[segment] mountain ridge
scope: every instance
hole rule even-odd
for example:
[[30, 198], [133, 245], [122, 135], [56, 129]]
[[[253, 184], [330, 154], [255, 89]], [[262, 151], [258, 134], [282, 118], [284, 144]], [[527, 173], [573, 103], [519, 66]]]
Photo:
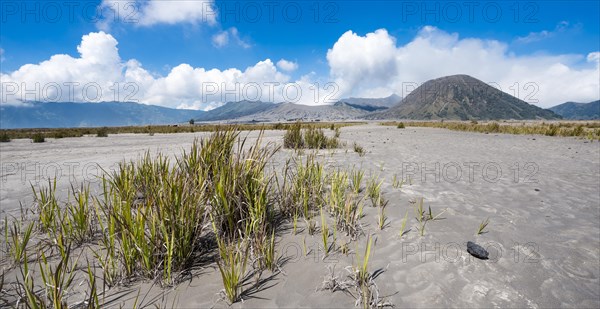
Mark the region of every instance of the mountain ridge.
[[293, 121], [323, 121], [346, 120], [357, 119], [369, 112], [367, 110], [354, 107], [344, 102], [337, 102], [330, 105], [317, 105], [311, 106], [292, 103], [281, 103], [275, 104], [275, 108], [265, 111], [237, 118], [235, 121], [246, 122], [270, 122]]
[[588, 103], [567, 102], [548, 108], [550, 110], [566, 119], [579, 120], [596, 120], [600, 119], [600, 100], [596, 100]]
[[193, 118], [197, 121], [214, 121], [229, 120], [241, 117], [266, 111], [276, 107], [275, 103], [256, 101], [243, 100], [241, 101], [236, 101], [228, 102], [216, 108], [203, 113]]

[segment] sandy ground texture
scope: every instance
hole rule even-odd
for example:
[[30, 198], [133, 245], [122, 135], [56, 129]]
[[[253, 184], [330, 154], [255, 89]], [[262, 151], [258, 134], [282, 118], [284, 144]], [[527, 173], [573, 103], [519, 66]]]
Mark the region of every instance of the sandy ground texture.
[[[366, 171], [365, 179], [374, 174], [384, 180], [382, 189], [389, 204], [387, 208], [388, 224], [382, 231], [377, 228], [377, 209], [365, 206], [365, 217], [361, 220], [366, 235], [374, 234], [375, 243], [369, 269], [383, 271], [375, 280], [381, 297], [398, 307], [600, 307], [600, 144], [573, 138], [515, 135], [469, 133], [429, 128], [397, 128], [369, 124], [342, 128], [340, 137], [348, 145], [334, 151], [319, 151], [319, 158], [328, 167], [361, 168]], [[135, 159], [147, 151], [174, 155], [189, 147], [194, 139], [207, 133], [167, 135], [112, 135], [107, 138], [85, 137], [80, 138], [48, 139], [46, 143], [34, 144], [25, 139], [0, 144], [1, 174], [0, 204], [3, 217], [17, 213], [20, 201], [25, 207], [31, 204], [31, 183], [59, 175], [58, 187], [64, 199], [71, 182], [95, 181], [101, 170], [115, 168], [118, 161]], [[277, 238], [277, 252], [282, 258], [281, 272], [263, 275], [264, 282], [248, 282], [246, 299], [232, 307], [354, 307], [354, 297], [342, 292], [323, 291], [318, 289], [331, 268], [340, 276], [346, 275], [356, 256], [336, 253], [324, 258], [319, 234], [310, 237], [306, 231], [294, 236], [288, 229]], [[155, 304], [185, 308], [228, 306], [218, 293], [223, 288], [216, 264], [212, 263], [192, 271], [189, 278], [173, 288], [163, 289], [148, 281], [107, 291], [112, 305], [129, 304], [138, 294], [145, 305]], [[411, 202], [422, 197], [435, 214], [445, 210], [440, 219], [427, 224], [424, 237], [419, 236]], [[489, 249], [490, 260], [473, 259], [466, 251], [466, 241], [473, 241]], [[283, 131], [266, 131], [264, 140], [281, 144]], [[398, 235], [402, 218], [409, 211], [408, 233], [402, 239]], [[491, 219], [486, 234], [475, 236], [479, 223], [487, 218]], [[274, 159], [281, 165], [293, 152], [282, 149]], [[349, 249], [362, 252], [367, 238], [363, 236]], [[362, 158], [351, 149], [354, 142], [364, 147], [367, 152]], [[401, 188], [393, 188], [393, 176], [407, 181]], [[306, 256], [303, 252], [303, 239], [309, 250]]]

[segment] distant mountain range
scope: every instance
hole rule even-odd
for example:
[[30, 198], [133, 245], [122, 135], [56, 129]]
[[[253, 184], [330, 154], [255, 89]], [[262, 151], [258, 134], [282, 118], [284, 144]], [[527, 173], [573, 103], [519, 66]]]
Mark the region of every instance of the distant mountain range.
[[257, 113], [235, 119], [238, 121], [245, 122], [255, 121], [253, 122], [271, 122], [294, 121], [331, 121], [356, 119], [370, 112], [368, 109], [364, 109], [341, 102], [330, 105], [326, 105], [312, 106], [288, 103], [273, 104], [273, 108]]
[[340, 101], [352, 106], [356, 106], [363, 109], [376, 110], [386, 109], [391, 107], [399, 103], [403, 98], [395, 94], [393, 94], [388, 97], [382, 98], [348, 98], [340, 100]]
[[330, 105], [311, 106], [288, 103], [274, 103], [255, 101], [229, 102], [210, 111], [184, 110], [134, 103], [111, 102], [97, 103], [29, 103], [25, 106], [0, 105], [0, 128], [40, 128], [149, 125], [185, 123], [192, 119], [198, 122], [224, 121], [233, 122], [329, 121], [362, 119], [469, 120], [530, 119], [573, 119], [600, 119], [600, 101], [588, 103], [577, 103], [569, 102], [547, 109], [543, 109], [518, 99], [468, 75], [453, 75], [427, 81], [403, 99], [396, 95], [378, 99], [366, 98], [347, 98]]
[[327, 121], [357, 119], [373, 111], [384, 110], [397, 103], [402, 99], [396, 95], [392, 95], [384, 98], [353, 98], [343, 99], [336, 103], [331, 105], [326, 105], [312, 106], [289, 103], [272, 103], [257, 101], [249, 101], [229, 102], [217, 108], [206, 112], [195, 118], [196, 121], [214, 121], [257, 122], [306, 121]]
[[18, 106], [8, 105], [0, 105], [0, 129], [25, 128], [54, 128], [77, 127], [128, 126], [172, 124], [184, 123], [192, 119], [199, 122], [220, 121], [250, 122], [255, 121], [282, 121], [305, 120], [305, 121], [354, 119], [375, 110], [381, 110], [390, 102], [400, 99], [394, 95], [383, 99], [360, 99], [356, 98], [348, 99], [353, 104], [339, 102], [333, 105], [323, 106], [308, 106], [289, 103], [282, 103], [278, 104], [256, 101], [249, 101], [229, 102], [215, 109], [208, 111], [174, 109], [157, 106], [127, 102], [78, 103], [66, 102], [29, 102], [25, 105]]
[[587, 103], [568, 102], [549, 108], [550, 110], [566, 119], [577, 120], [600, 120], [600, 100]]
[[512, 96], [468, 75], [454, 75], [431, 80], [424, 83], [412, 92], [398, 104], [384, 111], [365, 116], [370, 119], [400, 119], [433, 120], [443, 119], [454, 120], [484, 120], [507, 119], [561, 119], [554, 112], [537, 107]]
[[206, 112], [204, 112], [194, 117], [196, 121], [216, 121], [229, 120], [266, 111], [275, 108], [276, 104], [258, 101], [251, 101], [243, 100], [245, 101], [229, 102], [221, 106]]
[[0, 106], [0, 128], [4, 129], [11, 128], [54, 128], [79, 127], [124, 126], [170, 124], [187, 122], [202, 111], [192, 110], [173, 109], [157, 106], [126, 102], [78, 103], [47, 103], [33, 102], [23, 106], [16, 106], [4, 105]]

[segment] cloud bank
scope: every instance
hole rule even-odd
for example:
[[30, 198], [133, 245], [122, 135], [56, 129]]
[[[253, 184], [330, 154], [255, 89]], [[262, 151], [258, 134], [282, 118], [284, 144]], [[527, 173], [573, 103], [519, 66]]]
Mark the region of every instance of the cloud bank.
[[492, 85], [529, 103], [544, 107], [548, 107], [568, 101], [588, 102], [600, 98], [600, 76], [598, 51], [591, 51], [586, 55], [531, 55], [517, 56], [509, 51], [507, 44], [498, 41], [475, 38], [460, 38], [457, 33], [448, 33], [432, 26], [426, 26], [421, 29], [412, 41], [402, 46], [396, 45], [396, 39], [383, 29], [361, 36], [351, 31], [344, 33], [327, 53], [331, 78], [340, 85], [340, 95], [368, 96], [377, 93], [381, 95], [395, 93], [404, 96], [418, 84], [437, 77], [456, 74], [468, 74]]
[[[102, 31], [85, 34], [77, 48], [80, 57], [58, 54], [38, 64], [25, 64], [15, 71], [1, 74], [2, 82], [0, 97], [2, 104], [20, 104], [24, 101], [131, 101], [177, 108], [209, 109], [226, 102], [246, 99], [278, 102], [287, 101], [309, 105], [330, 103], [341, 97], [383, 97], [394, 93], [405, 96], [418, 85], [430, 79], [453, 74], [469, 74], [525, 101], [543, 107], [548, 107], [568, 101], [588, 102], [600, 98], [600, 52], [596, 51], [578, 55], [515, 55], [508, 50], [508, 45], [499, 41], [474, 38], [461, 38], [455, 33], [449, 33], [427, 25], [407, 44], [401, 45], [383, 28], [362, 36], [350, 31], [343, 34], [326, 53], [329, 77], [317, 76], [310, 72], [293, 81], [288, 74], [298, 69], [298, 63], [281, 58], [276, 64], [267, 58], [245, 68], [209, 69], [184, 63], [175, 67], [165, 76], [156, 75], [146, 70], [140, 62], [134, 59], [120, 59], [117, 40], [111, 35]], [[322, 82], [315, 88], [314, 81], [327, 79], [334, 83], [328, 85]], [[233, 36], [230, 28], [228, 40]]]
[[[38, 64], [27, 64], [8, 74], [2, 74], [1, 103], [22, 104], [27, 101], [47, 101], [58, 102], [63, 101], [86, 102], [115, 101], [133, 101], [175, 108], [205, 109], [214, 107], [227, 101], [250, 100], [258, 100], [278, 102], [289, 101], [304, 104], [316, 104], [324, 102], [313, 100], [314, 96], [306, 95], [310, 90], [310, 81], [303, 78], [294, 82], [268, 58], [242, 70], [235, 68], [222, 70], [214, 69], [196, 68], [184, 63], [175, 67], [165, 76], [159, 76], [149, 73], [136, 59], [122, 60], [119, 56], [116, 39], [111, 35], [101, 31], [84, 35], [80, 44], [77, 48], [80, 56], [76, 58], [66, 55], [54, 55], [49, 59]], [[282, 59], [278, 64], [287, 72], [293, 67], [293, 63]]]

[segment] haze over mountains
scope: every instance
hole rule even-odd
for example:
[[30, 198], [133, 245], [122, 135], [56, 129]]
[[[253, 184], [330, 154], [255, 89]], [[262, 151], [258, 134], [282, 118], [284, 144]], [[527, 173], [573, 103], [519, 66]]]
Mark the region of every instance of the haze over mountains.
[[12, 106], [4, 105], [0, 107], [0, 128], [65, 127], [148, 125], [185, 123], [192, 119], [198, 122], [222, 121], [233, 122], [329, 121], [371, 119], [456, 120], [543, 119], [560, 119], [561, 115], [567, 119], [600, 119], [600, 111], [599, 101], [586, 104], [568, 102], [547, 110], [527, 103], [468, 75], [453, 75], [427, 81], [403, 99], [396, 95], [378, 99], [366, 98], [352, 98], [342, 99], [331, 105], [311, 106], [288, 103], [275, 103], [255, 101], [230, 102], [207, 112], [195, 110], [179, 110], [144, 104], [115, 102], [93, 103], [31, 103], [26, 106]]
[[591, 102], [585, 103], [567, 102], [550, 108], [552, 111], [561, 116], [565, 119], [580, 120], [600, 120], [600, 100]]
[[0, 106], [0, 128], [4, 129], [17, 128], [55, 128], [78, 127], [125, 126], [151, 125], [181, 123], [203, 112], [195, 110], [172, 109], [153, 105], [148, 105], [129, 102], [74, 103], [68, 102], [55, 103], [51, 102], [32, 102], [24, 106], [18, 106], [4, 105]]
[[348, 104], [352, 106], [361, 106], [365, 109], [376, 110], [389, 108], [399, 103], [403, 98], [395, 94], [390, 95], [390, 96], [382, 98], [348, 98], [340, 100], [340, 101]]
[[331, 105], [310, 106], [291, 103], [271, 103], [256, 101], [250, 101], [230, 102], [207, 112], [195, 118], [198, 121], [218, 121], [229, 120], [243, 122], [256, 122], [307, 121], [328, 121], [357, 119], [373, 111], [384, 110], [398, 103], [401, 99], [396, 95], [392, 95], [384, 98], [355, 98], [343, 99]]
[[68, 102], [28, 102], [26, 106], [0, 105], [0, 129], [27, 128], [54, 128], [79, 127], [124, 126], [154, 125], [186, 123], [191, 119], [197, 121], [233, 121], [237, 122], [264, 121], [284, 121], [303, 120], [307, 121], [322, 120], [337, 120], [354, 119], [375, 110], [383, 109], [393, 101], [400, 100], [396, 95], [381, 99], [363, 99], [357, 98], [349, 99], [353, 104], [339, 102], [333, 105], [323, 106], [310, 106], [288, 103], [274, 103], [255, 101], [248, 101], [230, 102], [207, 112], [196, 110], [173, 109], [158, 106], [127, 102], [76, 103]]

